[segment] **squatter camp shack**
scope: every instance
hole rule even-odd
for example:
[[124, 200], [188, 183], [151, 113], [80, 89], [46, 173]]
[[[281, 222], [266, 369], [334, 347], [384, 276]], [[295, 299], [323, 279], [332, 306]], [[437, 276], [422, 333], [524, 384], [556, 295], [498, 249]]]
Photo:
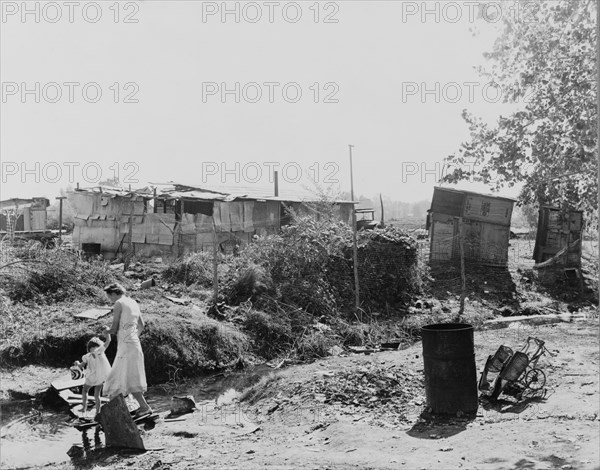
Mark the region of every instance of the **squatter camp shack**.
[[505, 266], [508, 260], [508, 247], [510, 235], [510, 225], [514, 199], [439, 187], [435, 187], [431, 207], [428, 212], [428, 227], [430, 238], [430, 264], [459, 261], [460, 255], [459, 234], [462, 234], [463, 253], [465, 261], [476, 263], [501, 266]]
[[[234, 247], [249, 243], [255, 235], [260, 236], [278, 232], [281, 226], [290, 222], [285, 208], [291, 208], [297, 211], [309, 211], [309, 199], [301, 197], [252, 196], [247, 192], [232, 193], [175, 184], [130, 191], [118, 188], [100, 187], [74, 190], [67, 195], [74, 212], [73, 246], [93, 254], [101, 254], [107, 259], [111, 259], [126, 251], [131, 252], [130, 245], [137, 256], [153, 256], [176, 257], [189, 252], [212, 250], [215, 239], [221, 250], [227, 253], [233, 251]], [[335, 201], [334, 209], [341, 220], [350, 223], [354, 203], [350, 201]]]
[[583, 211], [562, 211], [558, 208], [554, 207], [541, 207], [539, 211], [538, 227], [533, 257], [537, 263], [544, 263], [548, 261], [552, 258], [555, 258], [556, 264], [566, 267], [580, 268], [581, 264], [581, 241], [583, 226]]
[[47, 228], [47, 207], [51, 204], [47, 198], [40, 197], [29, 199], [24, 199], [16, 198], [0, 201], [0, 232], [10, 233], [19, 232], [45, 231]]

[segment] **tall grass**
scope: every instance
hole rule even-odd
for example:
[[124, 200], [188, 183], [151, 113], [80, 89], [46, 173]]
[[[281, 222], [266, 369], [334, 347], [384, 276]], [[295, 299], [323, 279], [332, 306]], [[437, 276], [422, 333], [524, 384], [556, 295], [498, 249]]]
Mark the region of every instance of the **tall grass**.
[[58, 248], [45, 248], [39, 244], [32, 244], [24, 249], [14, 252], [10, 263], [12, 270], [0, 270], [0, 274], [4, 279], [4, 294], [14, 302], [34, 302], [38, 304], [50, 304], [67, 300], [74, 300], [82, 298], [104, 298], [103, 287], [115, 279], [115, 273], [109, 269], [108, 263], [100, 260], [92, 260], [84, 259], [79, 253]]

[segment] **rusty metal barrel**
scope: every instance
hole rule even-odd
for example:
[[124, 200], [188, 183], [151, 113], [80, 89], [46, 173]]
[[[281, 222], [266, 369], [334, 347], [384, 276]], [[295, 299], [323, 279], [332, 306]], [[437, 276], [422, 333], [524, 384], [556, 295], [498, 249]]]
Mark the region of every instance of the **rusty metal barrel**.
[[477, 375], [475, 363], [473, 325], [457, 323], [427, 325], [421, 328], [423, 351], [425, 385], [427, 406], [435, 414], [442, 414], [471, 413], [476, 411], [478, 407]]

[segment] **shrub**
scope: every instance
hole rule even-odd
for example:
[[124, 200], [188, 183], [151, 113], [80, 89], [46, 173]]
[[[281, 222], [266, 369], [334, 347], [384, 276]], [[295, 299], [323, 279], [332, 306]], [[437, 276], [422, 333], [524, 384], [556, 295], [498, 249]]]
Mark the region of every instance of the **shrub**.
[[230, 305], [238, 305], [243, 302], [250, 300], [255, 301], [264, 293], [273, 293], [272, 288], [272, 282], [269, 274], [265, 268], [256, 264], [245, 258], [233, 258], [230, 262], [229, 268], [225, 274], [221, 277], [220, 282], [221, 297]]
[[269, 313], [255, 310], [248, 312], [244, 321], [244, 328], [254, 337], [254, 344], [256, 352], [267, 359], [271, 359], [290, 348], [293, 342], [293, 334], [292, 325], [289, 317], [285, 315]]
[[[312, 216], [292, 214], [292, 224], [283, 227], [280, 233], [260, 239], [246, 248], [241, 256], [247, 263], [262, 266], [267, 274], [266, 278], [272, 283], [271, 296], [275, 301], [301, 308], [314, 315], [334, 315], [338, 310], [336, 299], [324, 271], [330, 257], [339, 253], [351, 233], [350, 228], [345, 223], [333, 221], [333, 214], [323, 208], [323, 216], [319, 219]], [[262, 305], [263, 309], [276, 310], [276, 305]]]
[[313, 331], [302, 337], [297, 346], [297, 352], [300, 359], [309, 360], [316, 359], [328, 356], [330, 348], [335, 345], [334, 339], [325, 335], [325, 334], [319, 331]]
[[[282, 302], [305, 310], [315, 316], [335, 316], [342, 310], [351, 310], [354, 306], [354, 284], [352, 232], [349, 226], [330, 217], [317, 218], [310, 216], [293, 215], [291, 225], [283, 227], [280, 233], [260, 239], [246, 248], [241, 254], [242, 263], [254, 266], [261, 265], [264, 269], [259, 276], [239, 276], [239, 284], [249, 286], [238, 290], [246, 294], [246, 301], [252, 295], [253, 300], [260, 296], [261, 290], [249, 288], [260, 278], [272, 283], [272, 298], [277, 302]], [[391, 227], [384, 229], [359, 231], [358, 254], [361, 307], [365, 309], [380, 309], [403, 303], [410, 294], [421, 290], [423, 277], [427, 272], [419, 261], [416, 240], [397, 228]], [[273, 305], [261, 304], [261, 309], [273, 311]]]
[[228, 364], [235, 360], [248, 349], [248, 340], [243, 333], [223, 326], [216, 321], [203, 316], [195, 319], [175, 319], [171, 315], [167, 321], [161, 316], [149, 315], [147, 327], [141, 337], [145, 357], [146, 371], [149, 380], [154, 383], [170, 380], [177, 374], [182, 377], [191, 377], [197, 375], [199, 371], [215, 370]]
[[212, 255], [207, 252], [198, 252], [186, 255], [183, 259], [175, 261], [167, 267], [163, 273], [163, 277], [166, 281], [181, 283], [188, 285], [197, 284], [203, 287], [208, 287], [212, 286], [213, 278], [213, 260]]
[[6, 293], [9, 298], [17, 302], [31, 301], [48, 304], [68, 300], [74, 300], [81, 297], [90, 298], [104, 298], [103, 287], [114, 280], [114, 273], [108, 267], [108, 263], [100, 260], [85, 260], [77, 253], [57, 248], [47, 249], [39, 245], [32, 245], [26, 250], [19, 251], [16, 255], [24, 264], [17, 275], [12, 275], [7, 283]]

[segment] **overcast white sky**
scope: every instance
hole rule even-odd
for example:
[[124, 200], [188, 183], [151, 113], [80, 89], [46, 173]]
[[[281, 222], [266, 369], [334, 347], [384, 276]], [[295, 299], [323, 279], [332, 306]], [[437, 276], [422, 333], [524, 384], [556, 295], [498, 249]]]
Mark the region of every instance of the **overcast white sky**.
[[[477, 22], [482, 35], [472, 37], [472, 2], [440, 2], [413, 2], [371, 1], [303, 2], [212, 2], [190, 1], [88, 2], [2, 2], [1, 43], [1, 141], [2, 181], [1, 198], [44, 196], [53, 199], [67, 184], [89, 186], [116, 173], [135, 188], [151, 182], [174, 181], [191, 184], [270, 187], [270, 170], [279, 166], [281, 195], [306, 187], [310, 177], [349, 191], [348, 144], [353, 144], [355, 195], [378, 195], [409, 202], [430, 198], [445, 155], [455, 152], [469, 134], [460, 113], [465, 107], [491, 120], [510, 109], [494, 100], [498, 90], [488, 87], [476, 74], [473, 66], [485, 64], [482, 53], [490, 49], [497, 33], [494, 23]], [[223, 84], [233, 92], [223, 96]], [[232, 12], [223, 17], [223, 4]], [[501, 194], [514, 197], [514, 189]], [[422, 96], [424, 85], [432, 92]]]

